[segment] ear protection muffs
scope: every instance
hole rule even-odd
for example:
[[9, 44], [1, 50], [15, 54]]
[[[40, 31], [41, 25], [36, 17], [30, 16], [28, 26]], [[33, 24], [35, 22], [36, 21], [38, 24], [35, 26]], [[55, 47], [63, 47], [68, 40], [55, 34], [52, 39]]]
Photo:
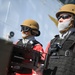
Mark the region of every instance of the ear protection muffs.
[[31, 34], [35, 36], [39, 36], [40, 35], [40, 31], [36, 29], [31, 29]]

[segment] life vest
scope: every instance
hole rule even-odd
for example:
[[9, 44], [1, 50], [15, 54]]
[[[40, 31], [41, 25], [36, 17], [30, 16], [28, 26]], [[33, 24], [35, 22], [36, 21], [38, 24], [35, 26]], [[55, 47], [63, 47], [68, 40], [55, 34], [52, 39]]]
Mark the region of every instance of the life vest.
[[45, 62], [46, 69], [46, 71], [45, 69], [43, 75], [48, 75], [46, 74], [53, 75], [75, 75], [75, 70], [74, 72], [75, 68], [75, 48], [74, 50], [75, 44], [75, 33], [73, 33], [67, 37], [63, 38], [65, 39], [60, 39], [58, 35], [56, 36], [55, 37], [52, 41], [51, 40], [49, 51], [48, 49], [48, 54], [46, 58], [46, 64]]

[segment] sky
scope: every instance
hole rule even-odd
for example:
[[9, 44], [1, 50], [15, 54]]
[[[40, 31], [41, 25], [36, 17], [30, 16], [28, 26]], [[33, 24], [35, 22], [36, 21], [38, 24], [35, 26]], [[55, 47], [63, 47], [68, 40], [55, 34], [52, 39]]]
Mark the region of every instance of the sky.
[[14, 42], [18, 41], [18, 39], [22, 38], [21, 35], [21, 31], [20, 26], [24, 20], [28, 19], [32, 19], [37, 21], [39, 24], [40, 29], [39, 29], [41, 33], [42, 34], [38, 37], [36, 37], [37, 40], [41, 42], [44, 48], [45, 49], [48, 43], [57, 33], [58, 35], [58, 30], [56, 25], [55, 24], [49, 17], [49, 15], [50, 15], [55, 18], [57, 17], [55, 15], [56, 13], [62, 5], [59, 1], [60, 0], [0, 0], [0, 35], [1, 33], [0, 38], [5, 39], [6, 39], [8, 34], [12, 31], [15, 33], [14, 37], [10, 40]]

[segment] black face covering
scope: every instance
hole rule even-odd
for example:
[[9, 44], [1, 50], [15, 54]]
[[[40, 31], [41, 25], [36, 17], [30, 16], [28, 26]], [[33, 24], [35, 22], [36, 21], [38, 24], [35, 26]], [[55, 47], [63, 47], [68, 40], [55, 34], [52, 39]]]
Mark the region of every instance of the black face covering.
[[21, 31], [28, 32], [30, 29], [31, 31], [31, 28], [26, 26], [21, 26]]

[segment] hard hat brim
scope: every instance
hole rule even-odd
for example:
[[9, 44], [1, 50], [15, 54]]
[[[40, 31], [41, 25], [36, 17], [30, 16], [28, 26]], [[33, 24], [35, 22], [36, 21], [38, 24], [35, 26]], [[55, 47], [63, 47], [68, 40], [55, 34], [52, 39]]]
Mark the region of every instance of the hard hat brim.
[[56, 17], [58, 17], [60, 14], [65, 13], [69, 13], [75, 15], [71, 12], [65, 11], [61, 11], [56, 13]]

